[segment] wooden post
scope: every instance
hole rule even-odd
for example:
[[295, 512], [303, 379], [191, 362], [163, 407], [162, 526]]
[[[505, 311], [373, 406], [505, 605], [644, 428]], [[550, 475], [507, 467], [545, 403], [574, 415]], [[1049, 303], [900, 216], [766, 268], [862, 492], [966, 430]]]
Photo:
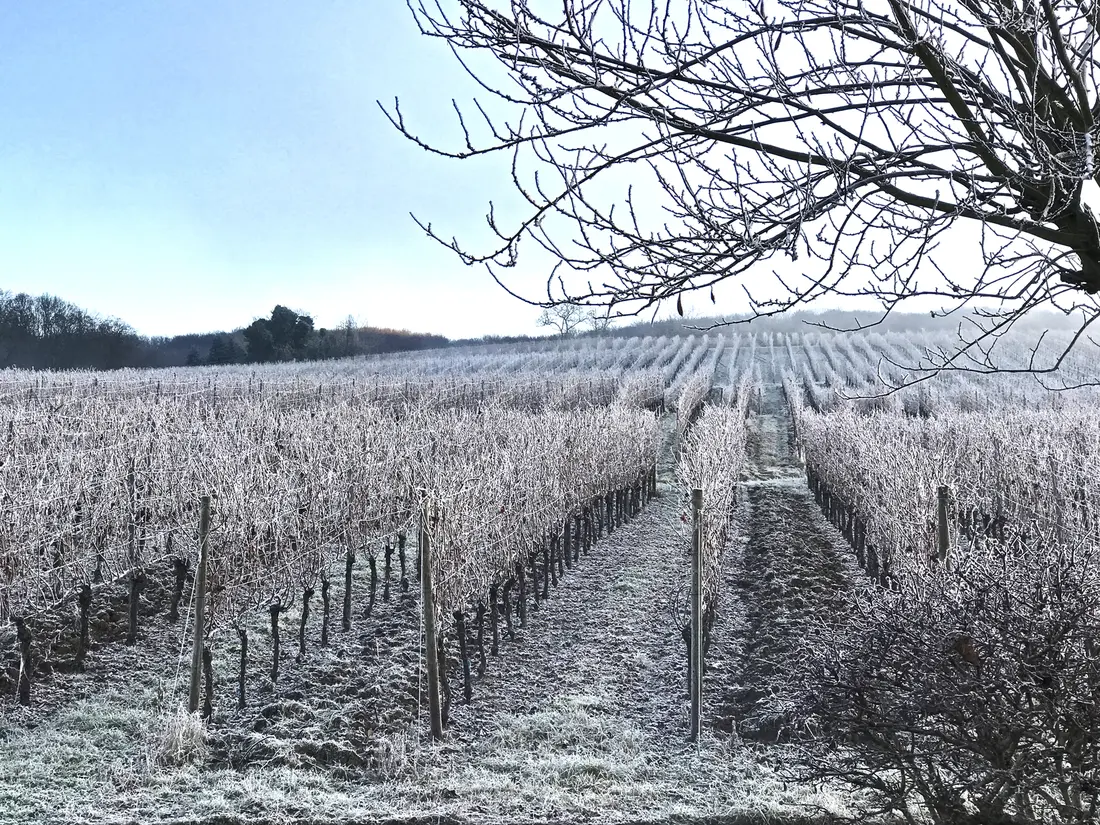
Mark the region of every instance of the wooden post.
[[205, 494], [201, 499], [199, 535], [200, 557], [195, 585], [196, 589], [194, 634], [189, 699], [189, 713], [195, 713], [199, 707], [200, 688], [202, 672], [202, 655], [204, 643], [204, 623], [206, 576], [207, 569], [210, 496]]
[[692, 492], [693, 527], [692, 552], [691, 621], [691, 664], [692, 672], [691, 695], [691, 741], [697, 741], [700, 732], [701, 722], [703, 658], [702, 565], [703, 521], [702, 515], [703, 491], [696, 487]]
[[950, 539], [949, 525], [947, 520], [948, 486], [939, 486], [938, 491], [937, 524], [937, 548], [939, 560], [944, 564], [946, 568], [950, 569], [949, 553]]
[[431, 538], [428, 529], [428, 516], [425, 503], [421, 509], [419, 538], [421, 567], [422, 601], [428, 688], [428, 701], [431, 733], [432, 739], [439, 740], [443, 738], [440, 696], [438, 652], [432, 591], [432, 581], [430, 560]]

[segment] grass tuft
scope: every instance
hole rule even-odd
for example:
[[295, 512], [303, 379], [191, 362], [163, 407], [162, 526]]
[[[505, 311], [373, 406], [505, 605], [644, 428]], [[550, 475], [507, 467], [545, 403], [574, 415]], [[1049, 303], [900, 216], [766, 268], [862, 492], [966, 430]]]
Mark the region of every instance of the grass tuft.
[[174, 709], [167, 710], [153, 721], [146, 740], [149, 744], [148, 760], [150, 768], [173, 768], [202, 762], [207, 754], [207, 733], [205, 725], [198, 712], [190, 714], [180, 702]]

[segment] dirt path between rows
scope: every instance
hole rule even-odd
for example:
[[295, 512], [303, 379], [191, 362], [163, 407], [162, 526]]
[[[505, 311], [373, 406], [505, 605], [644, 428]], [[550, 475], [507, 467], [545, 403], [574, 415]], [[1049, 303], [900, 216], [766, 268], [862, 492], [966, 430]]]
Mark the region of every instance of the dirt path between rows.
[[846, 592], [849, 570], [844, 543], [816, 509], [791, 446], [788, 414], [779, 384], [765, 385], [759, 411], [750, 421], [750, 459], [737, 519], [740, 536], [724, 557], [724, 592], [715, 624], [705, 691], [704, 736], [700, 745], [689, 743], [685, 651], [671, 603], [685, 604], [691, 536], [683, 520], [687, 503], [675, 480], [674, 421], [664, 420], [666, 439], [659, 459], [660, 495], [640, 517], [604, 540], [569, 573], [514, 643], [509, 643], [476, 686], [473, 704], [452, 710], [450, 741], [426, 760], [427, 778], [474, 808], [505, 805], [504, 815], [536, 815], [568, 821], [613, 820], [651, 821], [753, 812], [749, 817], [790, 815], [794, 801], [806, 802], [808, 790], [783, 785], [744, 740], [775, 741], [780, 737], [763, 710], [771, 682], [781, 677], [802, 622], [836, 605], [835, 594]]
[[728, 605], [724, 633], [716, 634], [710, 667], [724, 672], [719, 725], [727, 730], [735, 728], [744, 739], [772, 743], [786, 739], [785, 720], [770, 709], [768, 700], [775, 687], [797, 667], [796, 652], [807, 624], [843, 610], [854, 570], [847, 544], [819, 511], [805, 482], [804, 469], [796, 454], [791, 423], [781, 385], [765, 368], [758, 412], [749, 419], [748, 461], [738, 514], [739, 540], [727, 551], [722, 595]]
[[659, 495], [637, 518], [602, 539], [566, 576], [512, 642], [502, 643], [501, 656], [491, 660], [487, 675], [475, 681], [473, 702], [452, 708], [448, 742], [429, 759], [430, 769], [447, 791], [466, 798], [481, 796], [485, 804], [511, 799], [518, 817], [533, 804], [550, 815], [580, 822], [602, 809], [601, 817], [702, 816], [726, 810], [731, 795], [746, 794], [734, 775], [743, 768], [717, 740], [709, 751], [689, 743], [685, 653], [672, 604], [682, 603], [689, 574], [690, 533], [681, 518], [684, 503], [675, 479], [674, 418], [662, 421], [664, 440], [658, 463]]

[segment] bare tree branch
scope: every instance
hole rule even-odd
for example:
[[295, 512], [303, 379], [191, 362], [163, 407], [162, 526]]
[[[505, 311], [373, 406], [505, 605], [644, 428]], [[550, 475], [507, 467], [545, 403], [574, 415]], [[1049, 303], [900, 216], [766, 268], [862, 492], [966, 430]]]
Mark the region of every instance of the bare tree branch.
[[[420, 225], [469, 264], [483, 264], [506, 289], [536, 306], [598, 306], [606, 316], [633, 316], [688, 293], [736, 283], [744, 292], [751, 317], [770, 316], [822, 299], [877, 298], [885, 314], [915, 298], [939, 300], [944, 312], [979, 305], [978, 324], [938, 368], [967, 369], [967, 350], [985, 347], [1005, 322], [1046, 304], [1094, 318], [1100, 289], [1100, 223], [1082, 196], [1085, 186], [1098, 189], [1098, 10], [1083, 0], [852, 0], [782, 0], [728, 4], [712, 0], [629, 2], [441, 0], [438, 4], [409, 3], [423, 34], [445, 40], [495, 104], [474, 103], [480, 129], [456, 106], [463, 145], [452, 150], [408, 127], [396, 101], [385, 113], [400, 131], [426, 149], [456, 158], [510, 152], [513, 184], [528, 205], [526, 214], [488, 217], [498, 242], [483, 250], [438, 235], [427, 221]], [[547, 281], [545, 298], [526, 294], [506, 275], [530, 244], [548, 251], [561, 262]], [[973, 244], [979, 266], [958, 261], [963, 244]], [[496, 60], [498, 72], [473, 61], [475, 55]], [[523, 113], [510, 121], [508, 106]]]

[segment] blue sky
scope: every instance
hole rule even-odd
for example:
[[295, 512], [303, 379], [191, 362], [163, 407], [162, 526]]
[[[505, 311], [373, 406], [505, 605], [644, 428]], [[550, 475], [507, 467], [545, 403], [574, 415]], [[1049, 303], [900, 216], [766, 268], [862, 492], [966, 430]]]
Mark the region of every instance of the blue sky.
[[[119, 317], [144, 334], [159, 335], [233, 328], [267, 315], [277, 302], [313, 315], [318, 326], [336, 326], [351, 313], [360, 323], [442, 333], [451, 337], [538, 332], [538, 310], [509, 297], [482, 269], [466, 267], [417, 228], [409, 212], [431, 220], [439, 232], [481, 249], [490, 237], [484, 215], [491, 200], [503, 224], [524, 211], [511, 184], [508, 155], [456, 162], [428, 154], [400, 136], [376, 106], [400, 96], [408, 124], [438, 144], [462, 145], [451, 104], [486, 94], [465, 74], [444, 43], [421, 36], [403, 0], [47, 0], [7, 0], [0, 15], [0, 289], [58, 295], [98, 314]], [[527, 296], [543, 294], [551, 262], [527, 243], [509, 285]], [[946, 253], [956, 270], [980, 265], [975, 229], [958, 228]], [[731, 283], [720, 288], [714, 309], [703, 295], [684, 301], [689, 312], [743, 312], [741, 286]], [[753, 282], [774, 289], [765, 265]]]
[[[513, 204], [505, 157], [469, 163], [436, 159], [406, 141], [385, 121], [375, 102], [399, 96], [410, 121], [441, 137], [452, 133], [450, 98], [469, 99], [476, 91], [442, 43], [422, 38], [401, 0], [323, 0], [317, 3], [197, 0], [12, 2], [0, 14], [0, 289], [57, 295], [97, 313], [122, 318], [143, 334], [172, 334], [240, 326], [281, 303], [313, 314], [319, 326], [338, 325], [350, 312], [361, 322], [461, 336], [534, 332], [537, 311], [510, 298], [481, 270], [468, 268], [424, 236], [408, 216], [411, 210], [468, 239], [484, 237], [484, 210], [491, 198], [504, 210]], [[534, 269], [516, 274], [535, 294], [546, 273]]]

